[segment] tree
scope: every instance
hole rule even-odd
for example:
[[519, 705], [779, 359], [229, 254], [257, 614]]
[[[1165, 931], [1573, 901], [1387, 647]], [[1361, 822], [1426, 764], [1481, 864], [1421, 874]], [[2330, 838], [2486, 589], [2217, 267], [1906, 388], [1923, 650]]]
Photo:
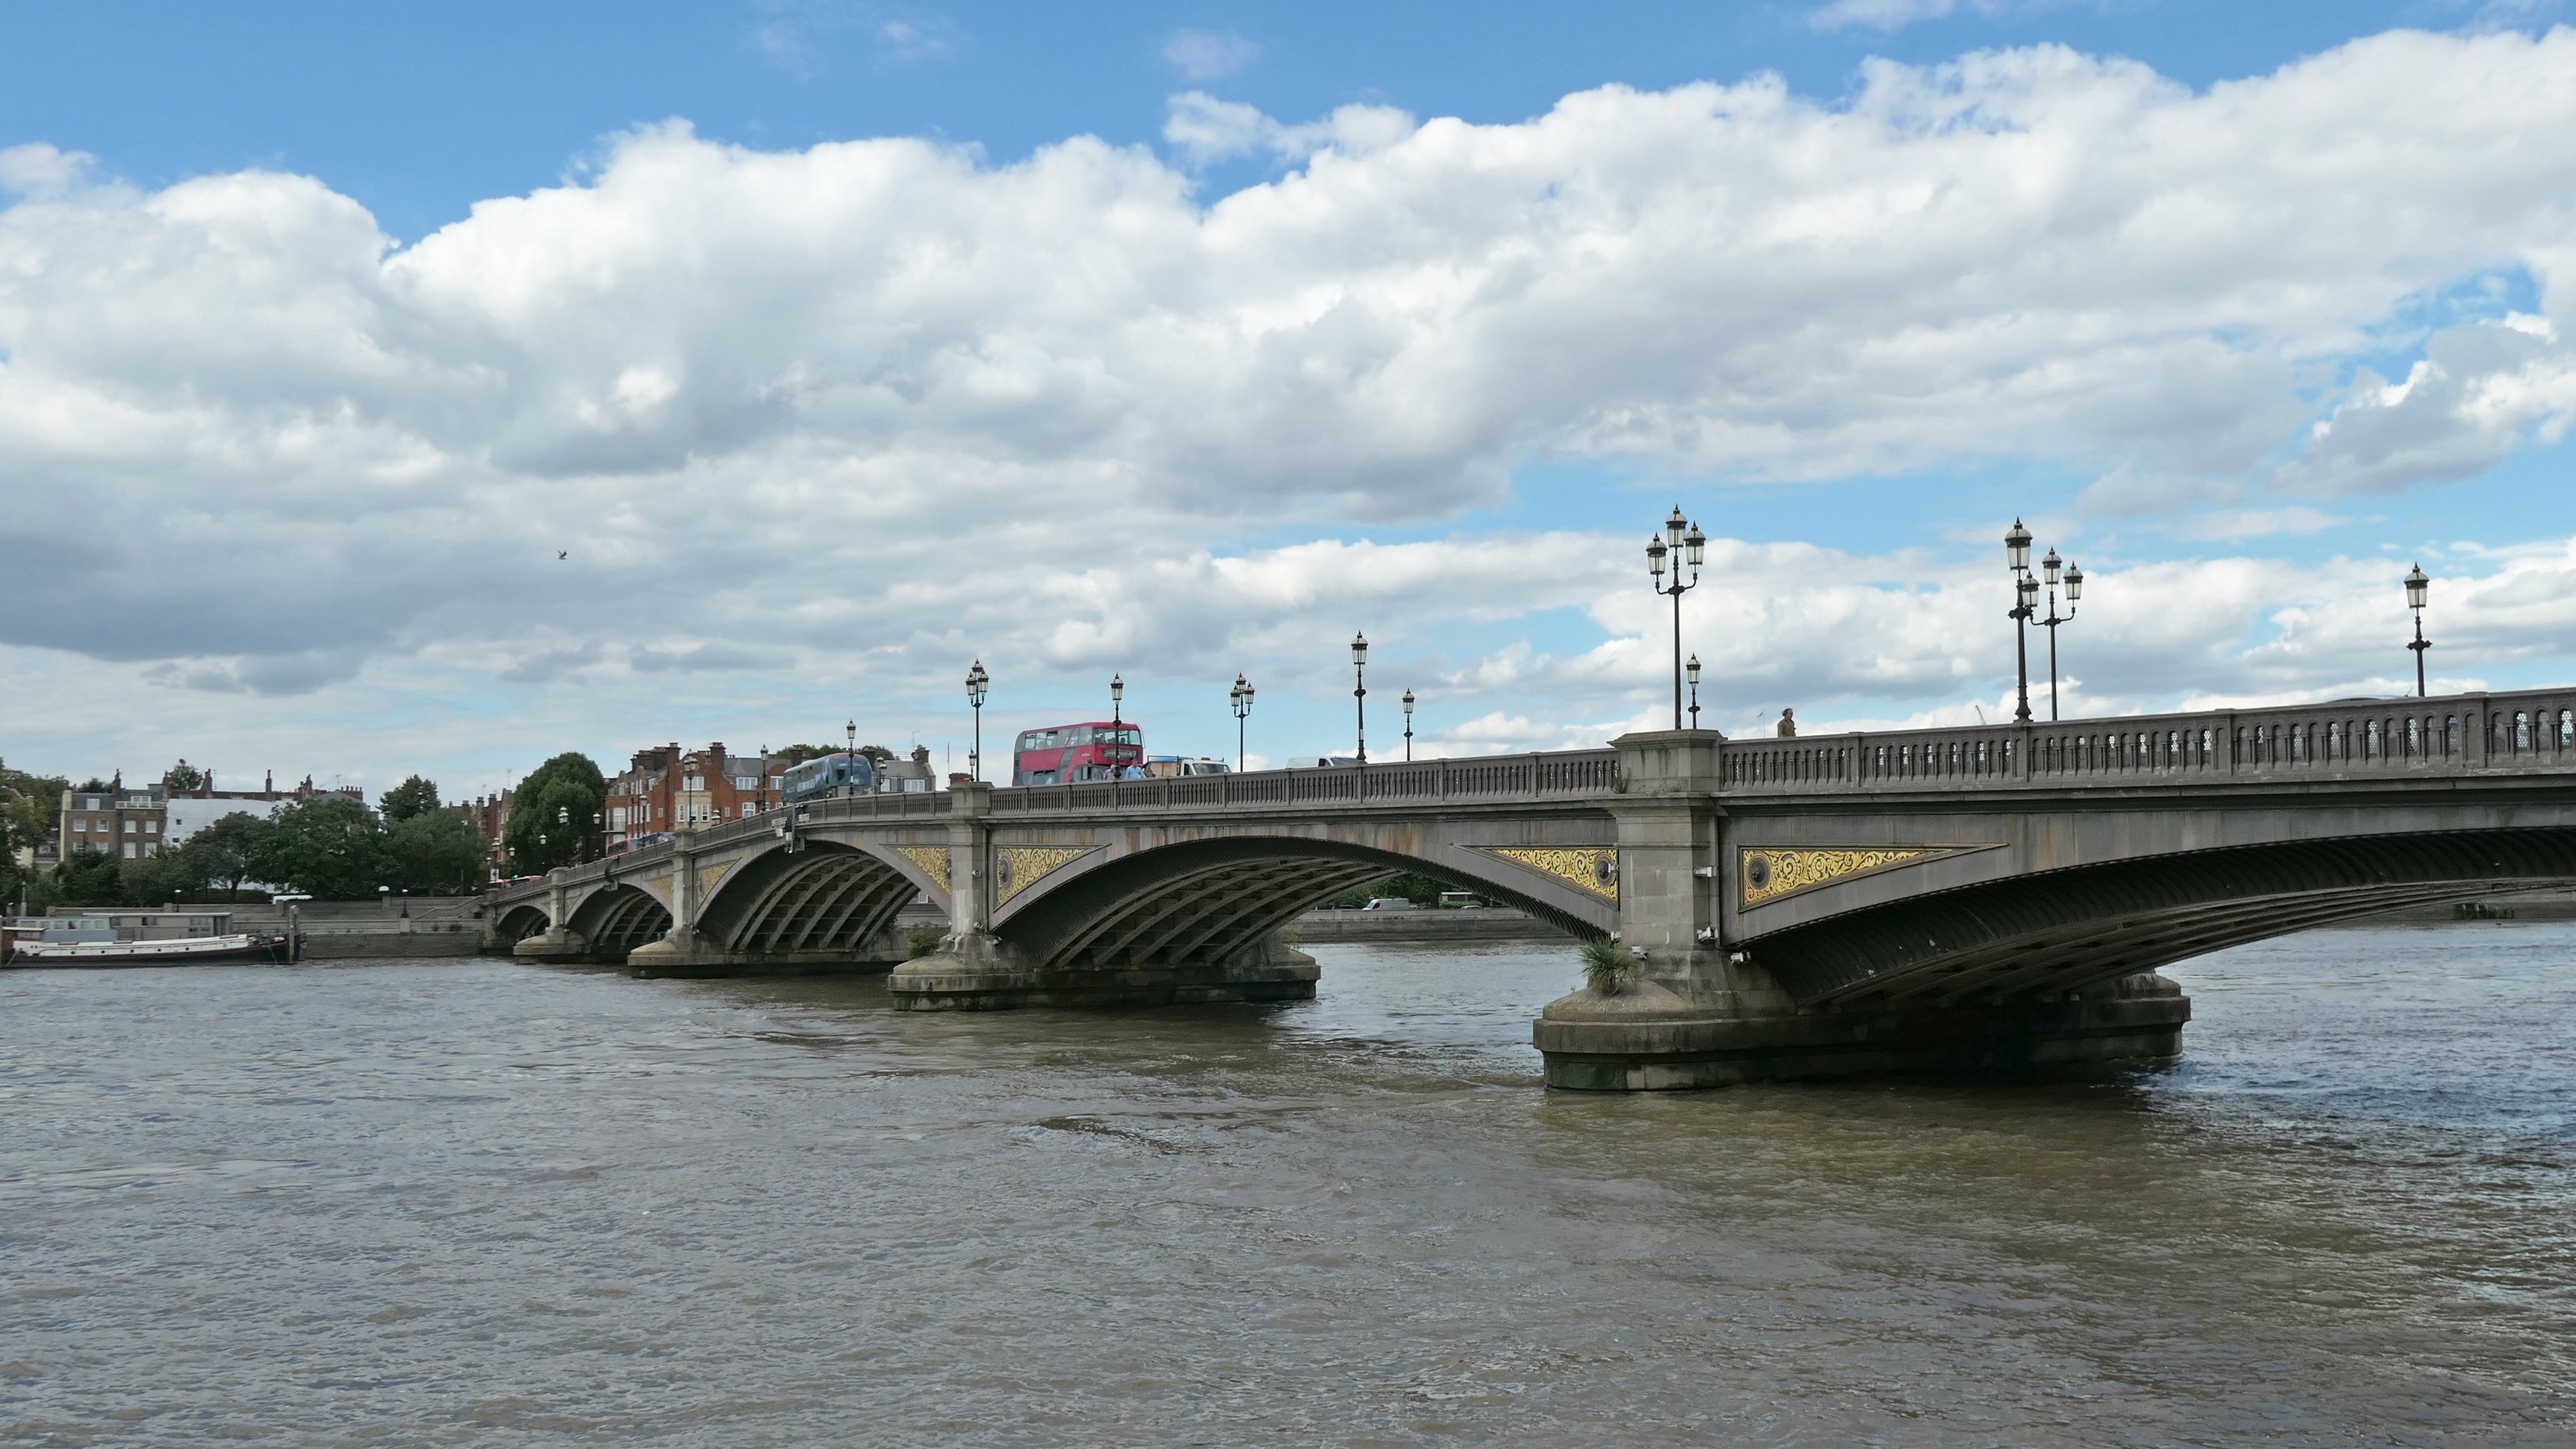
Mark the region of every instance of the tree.
[[583, 839], [598, 828], [605, 806], [605, 781], [594, 761], [577, 752], [562, 753], [545, 762], [518, 784], [504, 831], [504, 842], [517, 872], [535, 875], [578, 860]]
[[221, 887], [228, 902], [239, 900], [242, 887], [254, 877], [253, 861], [265, 850], [271, 823], [249, 812], [236, 811], [223, 816], [191, 835], [179, 849], [190, 859], [191, 867], [210, 888]]
[[401, 821], [387, 833], [388, 851], [394, 875], [392, 883], [415, 893], [445, 895], [472, 893], [489, 880], [489, 861], [485, 839], [473, 823], [455, 811], [432, 809]]
[[871, 761], [880, 764], [893, 760], [895, 756], [891, 750], [877, 744], [867, 744], [859, 747], [857, 752]]
[[182, 849], [166, 849], [148, 856], [121, 862], [119, 874], [124, 903], [131, 905], [152, 906], [200, 899], [206, 890], [206, 878]]
[[114, 787], [109, 781], [100, 777], [91, 776], [76, 788], [82, 792], [110, 792]]
[[391, 884], [386, 837], [374, 814], [361, 804], [338, 796], [326, 796], [285, 805], [269, 822], [251, 862], [252, 873], [264, 881], [325, 900], [374, 899], [379, 884]]
[[204, 773], [181, 758], [173, 768], [165, 773], [163, 783], [170, 793], [192, 792], [204, 788], [206, 781]]
[[389, 826], [397, 825], [424, 813], [438, 810], [441, 803], [435, 783], [415, 773], [399, 785], [385, 792], [381, 799], [381, 811], [384, 822]]
[[55, 896], [63, 904], [93, 907], [111, 907], [124, 903], [124, 886], [118, 857], [105, 851], [81, 851], [64, 860], [55, 871]]

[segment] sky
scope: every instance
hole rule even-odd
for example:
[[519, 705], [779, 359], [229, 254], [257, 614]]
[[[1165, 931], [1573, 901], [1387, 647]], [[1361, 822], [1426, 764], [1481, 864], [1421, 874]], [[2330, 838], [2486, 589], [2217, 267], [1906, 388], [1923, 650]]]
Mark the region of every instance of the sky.
[[614, 766], [652, 743], [918, 742], [964, 768], [969, 663], [989, 669], [988, 759], [1017, 728], [1105, 717], [1114, 673], [1153, 753], [1233, 755], [1232, 681], [1260, 690], [1245, 736], [1255, 766], [1352, 748], [1350, 636], [1368, 634], [1371, 755], [1400, 753], [1398, 695], [1415, 692], [1418, 756], [1585, 746], [1671, 721], [1672, 613], [1645, 573], [1645, 537], [1676, 506], [1711, 539], [1681, 642], [1706, 665], [1703, 723], [1742, 733], [1794, 706], [1811, 732], [2008, 717], [2016, 682], [2002, 533], [2019, 517], [2089, 578], [2059, 641], [2061, 708], [2074, 717], [2409, 690], [2404, 573], [2426, 568], [2436, 690], [2554, 684], [2576, 654], [2576, 35], [2558, 3], [1842, 0], [1682, 5], [866, 5], [827, 0], [224, 6], [101, 3], [0, 12], [0, 761], [49, 773], [152, 778], [181, 756], [246, 785], [266, 771], [381, 790], [418, 771], [456, 798], [495, 788], [567, 748]]

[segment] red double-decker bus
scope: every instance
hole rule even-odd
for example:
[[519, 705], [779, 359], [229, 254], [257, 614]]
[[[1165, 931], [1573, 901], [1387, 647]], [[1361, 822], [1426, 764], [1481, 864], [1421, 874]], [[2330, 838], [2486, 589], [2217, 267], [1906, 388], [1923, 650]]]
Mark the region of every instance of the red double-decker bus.
[[1141, 769], [1144, 758], [1141, 728], [1133, 723], [1089, 722], [1031, 729], [1017, 736], [1012, 783], [1016, 786], [1055, 784], [1120, 778], [1128, 769]]

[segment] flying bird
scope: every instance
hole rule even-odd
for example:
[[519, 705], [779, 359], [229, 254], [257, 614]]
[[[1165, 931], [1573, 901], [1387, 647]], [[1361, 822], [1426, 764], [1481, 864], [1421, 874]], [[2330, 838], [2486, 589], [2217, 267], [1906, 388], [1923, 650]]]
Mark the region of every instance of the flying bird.
[[559, 560], [564, 560], [568, 558], [568, 551], [559, 551], [557, 556]]

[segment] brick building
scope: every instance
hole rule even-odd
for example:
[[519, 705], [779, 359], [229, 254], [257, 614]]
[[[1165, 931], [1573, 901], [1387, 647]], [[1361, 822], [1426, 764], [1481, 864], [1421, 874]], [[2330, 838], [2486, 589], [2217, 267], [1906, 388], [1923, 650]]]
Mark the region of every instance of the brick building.
[[164, 844], [167, 818], [165, 790], [160, 784], [133, 789], [122, 786], [121, 771], [106, 791], [67, 789], [62, 797], [58, 840], [65, 860], [76, 854], [104, 851], [130, 860], [156, 855]]
[[484, 796], [448, 807], [461, 814], [487, 842], [487, 860], [496, 875], [506, 874], [509, 864], [504, 838], [514, 792], [504, 787], [498, 794]]
[[779, 777], [793, 761], [763, 751], [753, 756], [731, 756], [720, 741], [686, 753], [674, 742], [636, 752], [628, 769], [608, 781], [606, 830], [609, 849], [616, 850], [638, 838], [755, 815], [779, 804]]

